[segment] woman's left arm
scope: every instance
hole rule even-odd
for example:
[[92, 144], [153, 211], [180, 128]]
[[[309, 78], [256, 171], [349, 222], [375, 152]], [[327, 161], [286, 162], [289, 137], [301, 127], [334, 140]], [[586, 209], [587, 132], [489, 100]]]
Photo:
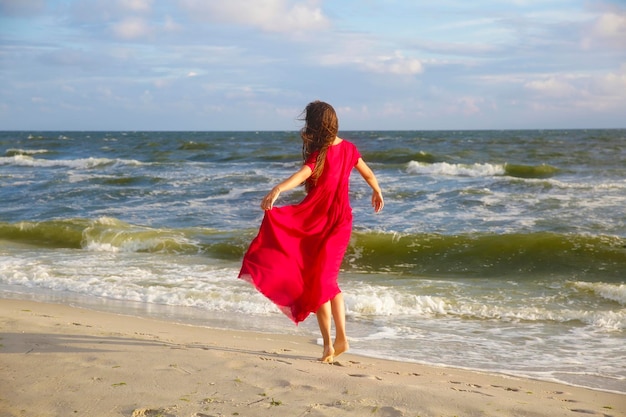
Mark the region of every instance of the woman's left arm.
[[384, 200], [382, 194], [382, 192], [375, 175], [368, 165], [364, 162], [362, 158], [359, 158], [355, 167], [367, 183], [372, 189], [372, 193], [371, 202], [375, 212], [378, 213], [383, 209], [384, 205]]
[[263, 199], [261, 203], [261, 208], [264, 210], [271, 210], [276, 200], [281, 192], [291, 190], [304, 182], [311, 176], [312, 172], [311, 168], [307, 165], [303, 165], [298, 171], [282, 182], [274, 187], [272, 189]]

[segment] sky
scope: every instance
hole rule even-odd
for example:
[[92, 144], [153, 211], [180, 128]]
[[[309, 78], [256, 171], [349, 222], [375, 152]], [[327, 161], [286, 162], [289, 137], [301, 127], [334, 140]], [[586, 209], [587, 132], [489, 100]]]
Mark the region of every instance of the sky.
[[151, 0], [0, 0], [0, 130], [152, 130], [213, 131], [297, 130], [303, 125], [299, 119], [306, 104], [316, 99], [328, 102], [337, 110], [341, 130], [568, 129], [626, 127], [626, 0]]

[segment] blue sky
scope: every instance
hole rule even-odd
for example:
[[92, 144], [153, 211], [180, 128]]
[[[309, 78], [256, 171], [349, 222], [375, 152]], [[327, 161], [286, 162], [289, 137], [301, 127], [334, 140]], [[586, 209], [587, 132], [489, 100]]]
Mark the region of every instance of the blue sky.
[[0, 0], [0, 130], [293, 130], [301, 127], [298, 117], [307, 103], [318, 98], [334, 105], [340, 117], [340, 130], [609, 128], [626, 127], [626, 0], [302, 0]]

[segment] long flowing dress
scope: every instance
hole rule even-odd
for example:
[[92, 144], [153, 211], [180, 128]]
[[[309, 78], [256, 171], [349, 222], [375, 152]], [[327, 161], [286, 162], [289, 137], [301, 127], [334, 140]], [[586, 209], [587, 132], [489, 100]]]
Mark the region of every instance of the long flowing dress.
[[[249, 281], [263, 294], [277, 305], [281, 311], [297, 324], [307, 318], [309, 314], [318, 310], [320, 306], [341, 292], [337, 282], [340, 267], [349, 242], [352, 228], [352, 211], [349, 200], [349, 180], [352, 169], [357, 163], [360, 156], [358, 149], [350, 142], [344, 140], [328, 148], [323, 171], [317, 182], [300, 204], [278, 207], [266, 211], [258, 233], [244, 256], [239, 278]], [[314, 169], [317, 154], [313, 154], [305, 163]]]

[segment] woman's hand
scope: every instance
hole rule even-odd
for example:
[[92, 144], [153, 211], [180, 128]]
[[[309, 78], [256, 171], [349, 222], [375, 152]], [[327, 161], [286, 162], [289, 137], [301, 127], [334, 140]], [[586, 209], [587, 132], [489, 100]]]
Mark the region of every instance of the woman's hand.
[[261, 208], [264, 210], [271, 210], [281, 191], [277, 186], [272, 189], [263, 199], [261, 203]]
[[371, 203], [372, 201], [372, 206], [377, 214], [379, 212], [383, 209], [384, 205], [384, 202], [382, 194], [380, 191], [373, 191], [372, 194]]
[[282, 182], [274, 187], [263, 199], [261, 203], [261, 208], [264, 210], [271, 210], [280, 193], [283, 191], [291, 190], [306, 180], [311, 176], [312, 172], [311, 168], [304, 164], [298, 171]]

